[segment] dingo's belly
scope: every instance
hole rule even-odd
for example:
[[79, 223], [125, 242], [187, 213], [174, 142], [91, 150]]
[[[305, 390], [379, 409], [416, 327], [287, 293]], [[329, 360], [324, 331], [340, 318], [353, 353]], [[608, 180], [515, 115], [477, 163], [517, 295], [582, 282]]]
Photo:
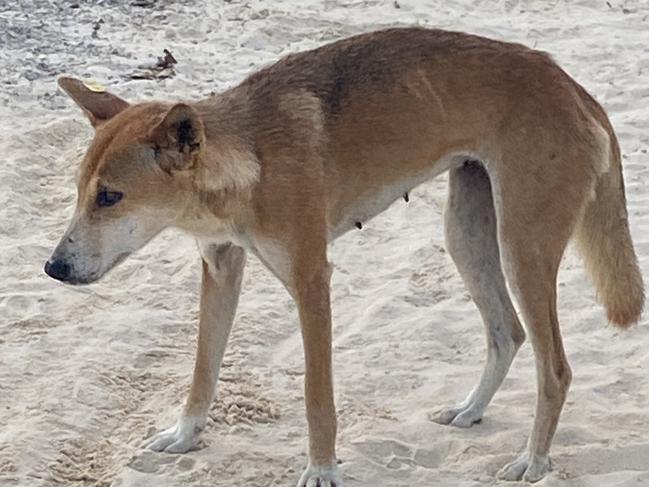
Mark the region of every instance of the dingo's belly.
[[417, 165], [403, 164], [401, 170], [401, 177], [386, 179], [386, 173], [376, 174], [366, 174], [364, 178], [358, 178], [351, 174], [346, 174], [342, 171], [338, 173], [336, 178], [330, 178], [331, 185], [327, 190], [328, 210], [328, 237], [330, 242], [350, 230], [361, 226], [367, 221], [385, 210], [396, 200], [403, 197], [414, 188], [446, 171], [455, 164], [459, 164], [474, 157], [464, 154], [454, 154], [435, 161], [431, 161], [428, 167], [423, 170], [419, 169]]

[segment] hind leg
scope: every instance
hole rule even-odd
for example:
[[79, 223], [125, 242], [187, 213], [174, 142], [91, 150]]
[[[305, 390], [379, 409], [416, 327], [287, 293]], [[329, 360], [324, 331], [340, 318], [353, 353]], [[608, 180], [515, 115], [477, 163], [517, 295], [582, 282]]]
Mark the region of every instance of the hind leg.
[[[495, 179], [497, 183], [493, 190], [498, 223], [498, 236], [503, 270], [510, 288], [518, 303], [536, 359], [537, 401], [533, 428], [525, 452], [499, 472], [499, 477], [506, 480], [522, 480], [535, 482], [543, 478], [551, 469], [549, 450], [567, 394], [572, 376], [563, 346], [557, 314], [557, 274], [565, 248], [592, 186], [593, 177], [578, 161], [588, 160], [577, 155], [554, 159], [555, 165], [533, 159], [538, 152], [532, 150], [515, 158], [500, 166], [501, 173]], [[530, 160], [528, 173], [521, 173], [515, 164], [515, 160]]]
[[483, 166], [478, 163], [467, 163], [463, 167], [452, 170], [449, 177], [449, 195], [445, 215], [445, 227], [447, 248], [482, 316], [486, 331], [487, 347], [486, 363], [480, 381], [463, 402], [455, 406], [442, 410], [433, 420], [442, 424], [449, 424], [460, 427], [468, 427], [481, 420], [485, 409], [506, 376], [516, 352], [525, 339], [525, 334], [510, 299], [501, 267], [497, 236], [496, 217], [493, 203], [489, 178]]
[[530, 249], [529, 242], [520, 241], [503, 245], [505, 256], [510, 261], [506, 273], [519, 302], [536, 358], [537, 380], [537, 402], [534, 426], [528, 442], [527, 450], [513, 462], [503, 468], [499, 473], [499, 477], [506, 480], [523, 480], [533, 482], [540, 480], [550, 470], [549, 449], [571, 381], [571, 372], [563, 347], [556, 310], [556, 277], [561, 255], [534, 244]]

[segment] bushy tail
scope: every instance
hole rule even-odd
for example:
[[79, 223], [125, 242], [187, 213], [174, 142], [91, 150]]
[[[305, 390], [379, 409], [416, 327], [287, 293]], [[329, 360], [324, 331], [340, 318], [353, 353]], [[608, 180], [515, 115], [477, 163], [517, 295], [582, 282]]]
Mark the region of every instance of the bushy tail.
[[627, 328], [639, 320], [644, 304], [644, 287], [628, 226], [626, 203], [619, 145], [610, 125], [609, 131], [611, 153], [608, 172], [600, 176], [596, 189], [595, 199], [589, 203], [575, 235], [577, 244], [583, 256], [588, 271], [596, 288], [599, 300], [605, 305], [609, 321], [621, 328]]

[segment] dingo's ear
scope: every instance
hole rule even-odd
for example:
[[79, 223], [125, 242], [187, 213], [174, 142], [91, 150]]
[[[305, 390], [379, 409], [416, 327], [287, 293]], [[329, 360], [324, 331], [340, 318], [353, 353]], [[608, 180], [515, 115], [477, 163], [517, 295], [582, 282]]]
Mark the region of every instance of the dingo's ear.
[[161, 167], [166, 171], [190, 169], [194, 167], [200, 153], [204, 140], [204, 128], [200, 116], [193, 107], [183, 103], [178, 103], [169, 110], [162, 121], [153, 130], [151, 137], [156, 149], [156, 158]]
[[84, 82], [75, 78], [67, 77], [60, 77], [58, 81], [59, 86], [69, 95], [84, 112], [89, 119], [94, 128], [108, 120], [129, 106], [128, 102], [114, 95], [107, 92], [99, 85]]

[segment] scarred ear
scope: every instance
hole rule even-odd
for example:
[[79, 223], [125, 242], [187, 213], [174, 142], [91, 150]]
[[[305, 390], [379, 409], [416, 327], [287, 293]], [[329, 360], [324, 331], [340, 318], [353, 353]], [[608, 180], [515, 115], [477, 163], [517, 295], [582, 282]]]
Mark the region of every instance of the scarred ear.
[[59, 86], [71, 97], [84, 112], [89, 119], [94, 128], [108, 120], [129, 106], [128, 102], [110, 93], [106, 92], [104, 88], [97, 84], [87, 83], [77, 79], [69, 77], [60, 77], [58, 81]]
[[156, 158], [161, 167], [167, 172], [185, 170], [194, 168], [204, 142], [204, 128], [200, 116], [195, 109], [185, 103], [178, 103], [168, 110], [164, 118], [152, 131], [151, 139], [156, 148]]

